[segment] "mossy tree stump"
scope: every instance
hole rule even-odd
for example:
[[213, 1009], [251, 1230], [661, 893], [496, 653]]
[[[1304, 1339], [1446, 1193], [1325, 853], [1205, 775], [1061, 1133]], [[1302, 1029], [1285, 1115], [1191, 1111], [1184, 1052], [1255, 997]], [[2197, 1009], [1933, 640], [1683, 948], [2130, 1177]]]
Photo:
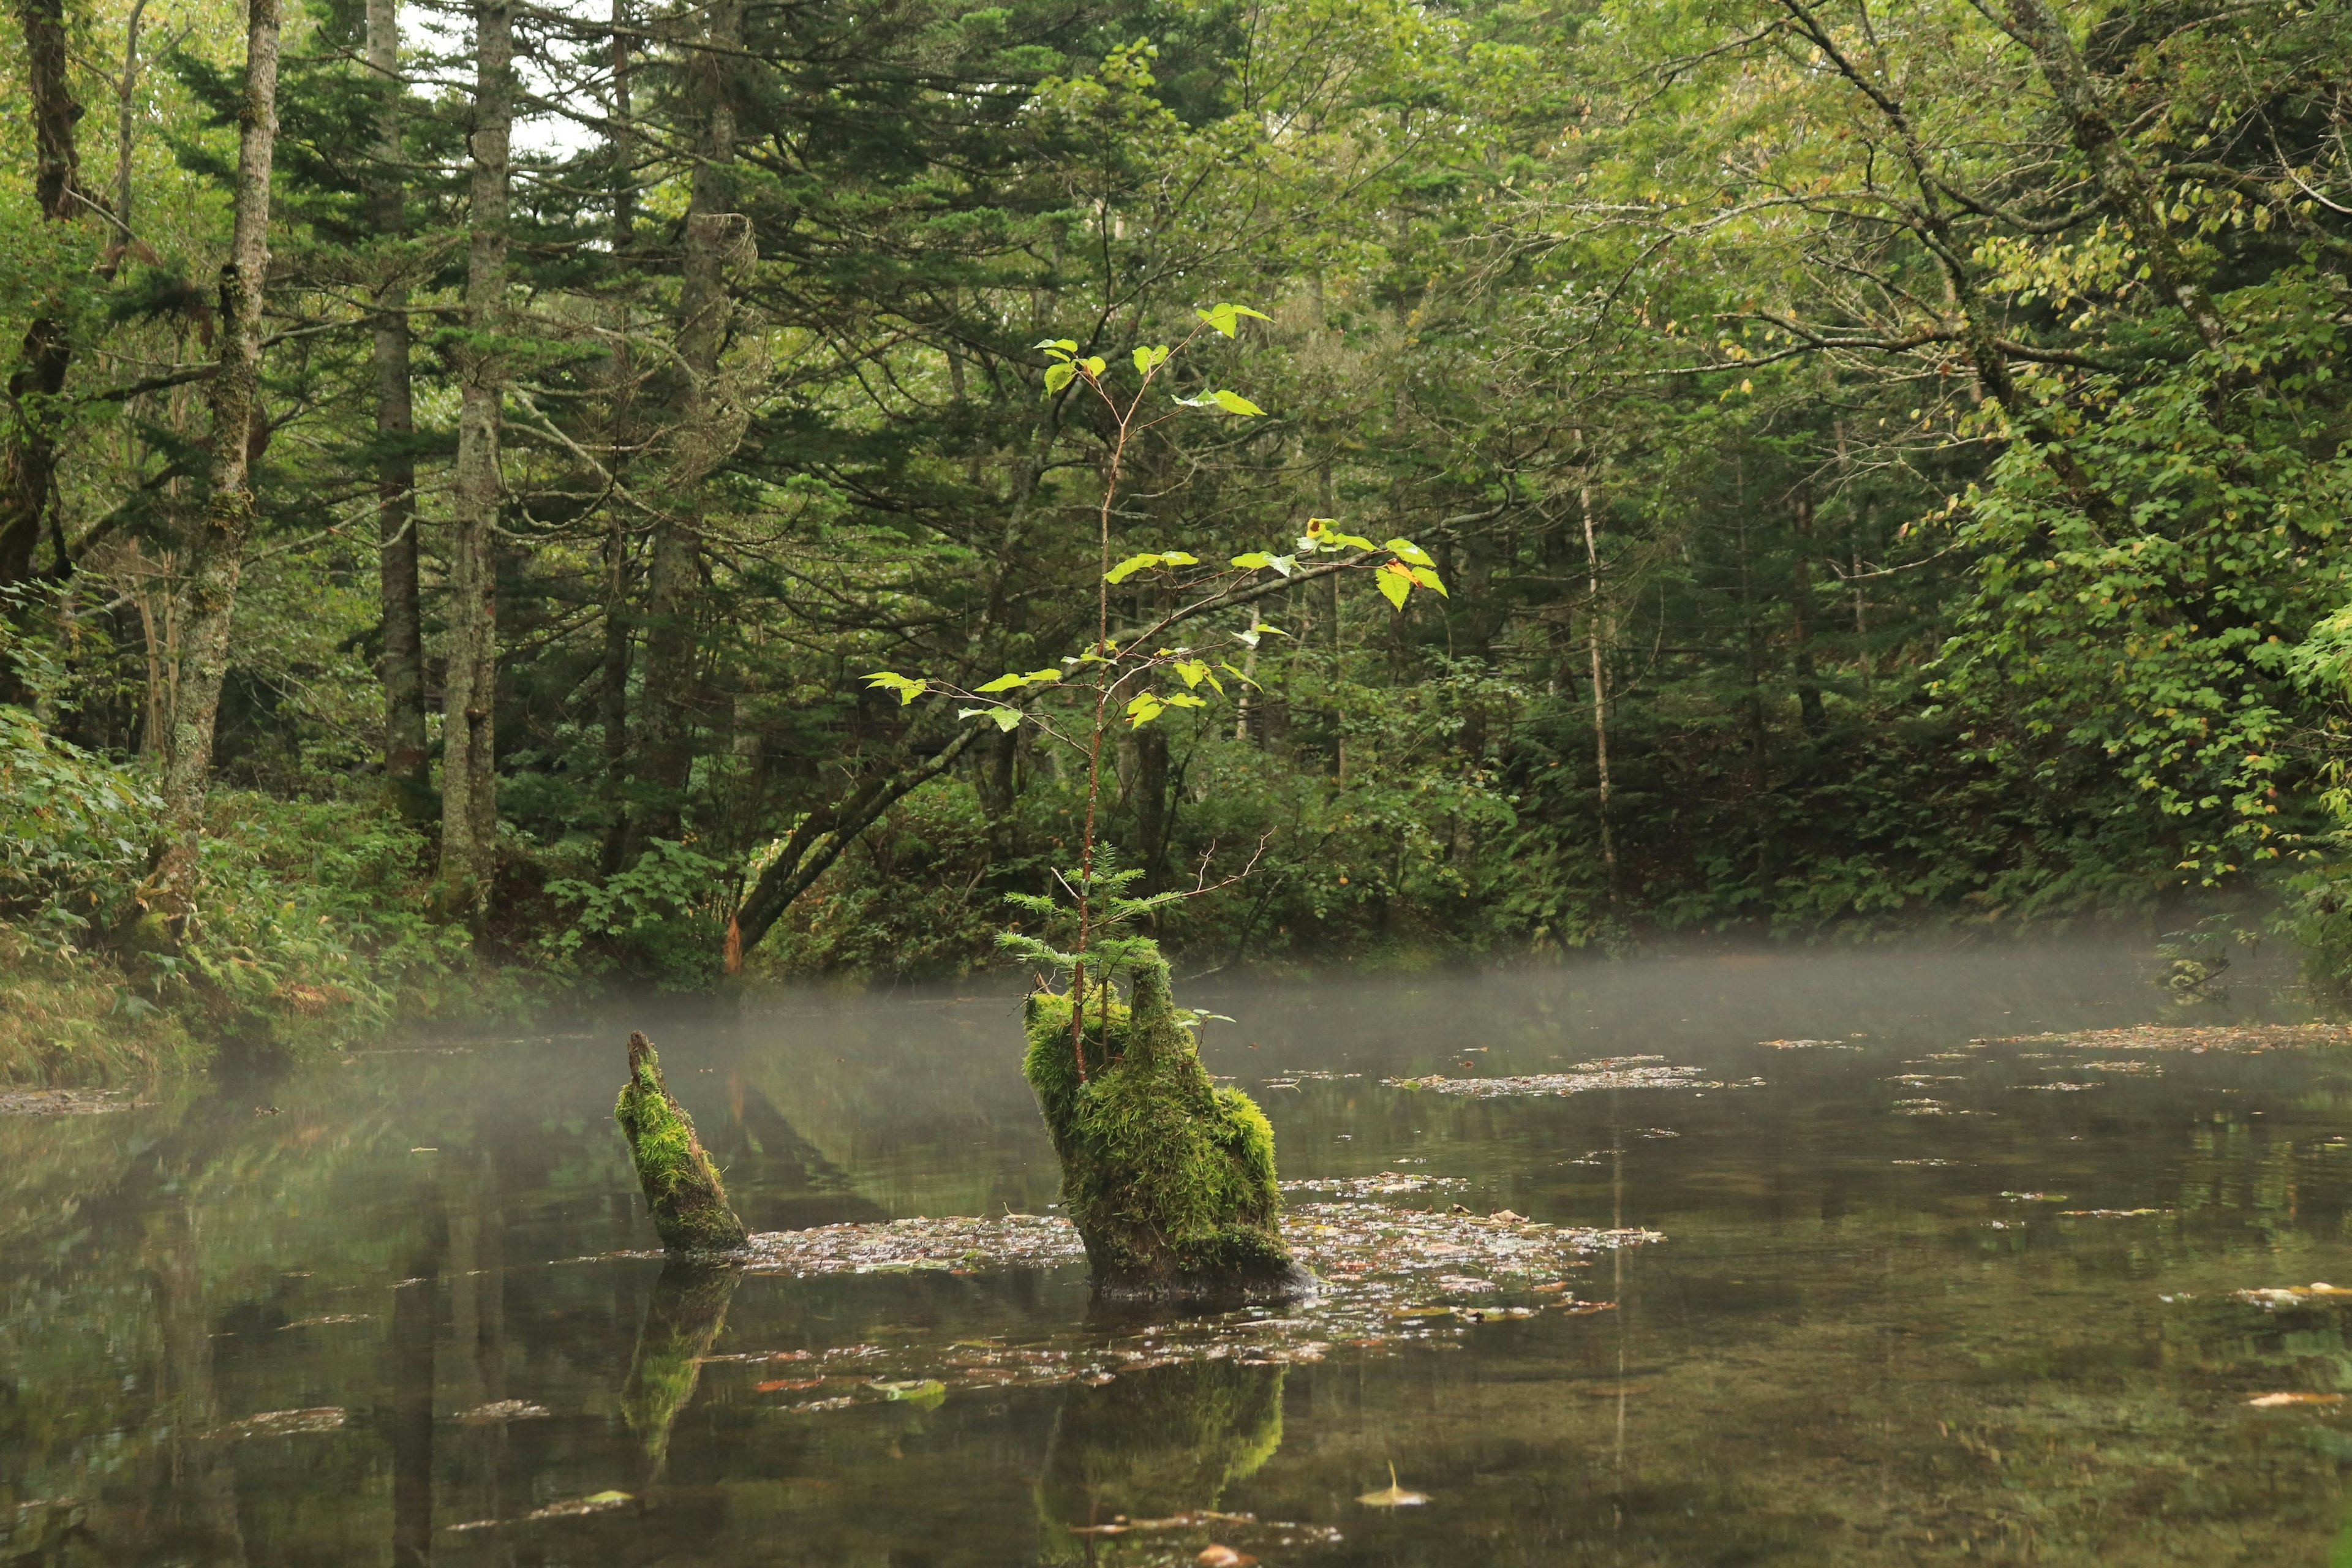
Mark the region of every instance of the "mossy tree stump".
[[1280, 1205], [1270, 1124], [1248, 1095], [1213, 1085], [1174, 1004], [1168, 965], [1153, 943], [1137, 941], [1121, 959], [1130, 993], [1123, 1002], [1107, 982], [1087, 986], [1082, 1036], [1073, 1031], [1070, 994], [1038, 992], [1027, 1001], [1025, 1075], [1036, 1095], [1062, 1168], [1064, 1209], [1082, 1237], [1098, 1294], [1116, 1299], [1262, 1299], [1294, 1296], [1312, 1289], [1312, 1279], [1294, 1264], [1278, 1234]]
[[642, 1033], [633, 1033], [628, 1042], [629, 1083], [620, 1092], [614, 1114], [626, 1139], [652, 1217], [667, 1251], [679, 1257], [705, 1256], [740, 1249], [749, 1239], [744, 1226], [730, 1207], [717, 1169], [699, 1142], [688, 1115], [667, 1092], [653, 1047]]

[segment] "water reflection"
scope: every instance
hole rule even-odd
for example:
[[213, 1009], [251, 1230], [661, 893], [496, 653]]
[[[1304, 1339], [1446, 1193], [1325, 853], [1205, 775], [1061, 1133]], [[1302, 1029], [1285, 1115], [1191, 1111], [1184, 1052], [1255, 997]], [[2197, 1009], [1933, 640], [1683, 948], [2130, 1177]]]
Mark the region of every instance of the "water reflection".
[[[1018, 1015], [1011, 997], [793, 1001], [736, 1018], [618, 1016], [562, 1038], [415, 1041], [271, 1088], [267, 1099], [202, 1086], [119, 1114], [0, 1125], [0, 1563], [810, 1562], [853, 1564], [1183, 1562], [1216, 1538], [1274, 1563], [2318, 1563], [2343, 1525], [2352, 1404], [2249, 1405], [2265, 1392], [2352, 1393], [2347, 1310], [2323, 1298], [2263, 1308], [2232, 1292], [2352, 1276], [2352, 1074], [2339, 1055], [2168, 1055], [2080, 1092], [2034, 1087], [2100, 1076], [2032, 1045], [1969, 1048], [1971, 1037], [2128, 1023], [2156, 1011], [2137, 954], [2049, 952], [1714, 963], [1225, 994], [1205, 1056], [1261, 1094], [1293, 1177], [1411, 1173], [1462, 1178], [1431, 1198], [1560, 1224], [1655, 1227], [1666, 1243], [1595, 1258], [1573, 1294], [1618, 1303], [1420, 1339], [1409, 1320], [1307, 1364], [1166, 1366], [1096, 1385], [957, 1385], [942, 1401], [880, 1396], [856, 1347], [1048, 1344], [1089, 1331], [1078, 1272], [696, 1279], [630, 1253], [652, 1245], [609, 1110], [627, 1026], [649, 1030], [754, 1226], [1045, 1208], [1055, 1173], [1018, 1073]], [[1477, 1100], [1382, 1089], [1382, 1076], [1541, 1072], [1602, 1056], [1650, 1053], [1765, 1089]], [[1260, 1523], [1082, 1536], [1073, 1527], [1208, 1511]], [[1394, 1463], [1428, 1507], [1384, 1512], [1357, 1505]]]

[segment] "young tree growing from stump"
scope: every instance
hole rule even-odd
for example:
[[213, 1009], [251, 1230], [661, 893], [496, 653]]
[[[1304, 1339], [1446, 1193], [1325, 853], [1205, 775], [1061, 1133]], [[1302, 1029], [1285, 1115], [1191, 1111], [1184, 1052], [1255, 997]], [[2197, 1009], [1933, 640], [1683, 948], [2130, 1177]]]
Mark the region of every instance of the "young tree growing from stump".
[[[1116, 934], [1118, 926], [1157, 908], [1238, 880], [1209, 884], [1205, 862], [1194, 888], [1129, 899], [1123, 890], [1138, 873], [1111, 868], [1097, 836], [1105, 743], [1120, 720], [1139, 730], [1175, 709], [1201, 709], [1250, 674], [1173, 641], [1183, 625], [1219, 611], [1249, 605], [1299, 582], [1364, 570], [1398, 611], [1415, 587], [1445, 594], [1430, 555], [1407, 539], [1378, 544], [1315, 517], [1289, 552], [1247, 552], [1218, 568], [1179, 548], [1111, 558], [1111, 521], [1124, 466], [1138, 437], [1189, 408], [1247, 419], [1264, 410], [1231, 389], [1207, 390], [1146, 412], [1153, 389], [1206, 333], [1232, 340], [1256, 310], [1223, 302], [1205, 310], [1180, 343], [1134, 346], [1132, 393], [1115, 387], [1108, 361], [1067, 338], [1042, 342], [1045, 396], [1094, 395], [1109, 414], [1097, 527], [1100, 557], [1096, 640], [1055, 667], [1004, 675], [968, 690], [947, 681], [877, 670], [866, 679], [908, 703], [929, 694], [968, 702], [959, 716], [1010, 731], [1026, 724], [1085, 759], [1087, 790], [1077, 867], [1055, 874], [1067, 900], [1035, 895], [1014, 900], [1053, 931], [1075, 929], [1067, 952], [1036, 937], [1008, 931], [1002, 942], [1045, 974], [1027, 1004], [1025, 1069], [1063, 1168], [1065, 1205], [1084, 1242], [1099, 1294], [1154, 1300], [1285, 1297], [1313, 1288], [1282, 1244], [1271, 1125], [1246, 1094], [1210, 1083], [1192, 1033], [1203, 1016], [1176, 1006], [1168, 963], [1150, 938]], [[1110, 622], [1110, 589], [1145, 573], [1164, 574], [1173, 605], [1115, 638]], [[1281, 633], [1253, 616], [1245, 643]]]

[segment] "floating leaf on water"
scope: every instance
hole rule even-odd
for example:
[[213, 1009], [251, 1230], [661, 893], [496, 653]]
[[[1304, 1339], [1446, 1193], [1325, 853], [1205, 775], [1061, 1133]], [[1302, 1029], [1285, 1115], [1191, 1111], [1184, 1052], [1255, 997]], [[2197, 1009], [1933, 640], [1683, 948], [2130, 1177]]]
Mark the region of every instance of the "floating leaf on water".
[[1244, 1568], [1256, 1563], [1256, 1558], [1223, 1544], [1213, 1542], [1197, 1554], [1194, 1561], [1202, 1568]]
[[1765, 1040], [1758, 1043], [1762, 1047], [1780, 1049], [1822, 1048], [1847, 1048], [1842, 1041], [1795, 1038]]
[[2254, 1408], [2273, 1408], [2295, 1406], [2328, 1406], [2344, 1404], [2347, 1396], [2340, 1393], [2297, 1392], [2273, 1393], [2251, 1397], [2246, 1403]]
[[460, 1414], [457, 1419], [463, 1425], [476, 1426], [548, 1417], [551, 1413], [545, 1407], [519, 1399], [508, 1399], [478, 1405]]
[[2275, 1050], [2300, 1050], [2352, 1045], [2352, 1024], [2315, 1024], [2178, 1026], [2146, 1025], [2130, 1027], [1989, 1038], [1981, 1044], [2032, 1044], [2079, 1048], [2138, 1051], [2231, 1052], [2255, 1054]]
[[936, 1406], [943, 1401], [947, 1394], [945, 1384], [937, 1379], [916, 1379], [898, 1382], [871, 1382], [866, 1385], [887, 1401], [907, 1403], [924, 1407]]
[[2110, 1209], [2061, 1210], [2062, 1215], [2069, 1217], [2136, 1217], [2165, 1215], [2171, 1211], [2160, 1208], [2142, 1207], [2130, 1209]]
[[2047, 1083], [2011, 1086], [2019, 1090], [2057, 1092], [2083, 1092], [2105, 1087], [2104, 1083], [2098, 1082], [2053, 1081]]
[[1713, 1089], [1764, 1086], [1761, 1079], [1730, 1081], [1702, 1079], [1696, 1068], [1654, 1065], [1664, 1059], [1654, 1057], [1614, 1058], [1578, 1064], [1565, 1072], [1498, 1078], [1450, 1078], [1441, 1075], [1381, 1080], [1385, 1087], [1417, 1089], [1476, 1099], [1529, 1096], [1563, 1096], [1605, 1089]]
[[632, 1494], [614, 1489], [608, 1489], [577, 1499], [561, 1500], [533, 1510], [524, 1517], [529, 1520], [539, 1521], [587, 1516], [618, 1510], [635, 1500]]
[[1430, 1500], [1426, 1495], [1402, 1489], [1397, 1482], [1394, 1464], [1390, 1462], [1391, 1485], [1387, 1489], [1360, 1495], [1356, 1500], [1364, 1505], [1385, 1508], [1414, 1507], [1426, 1504]]
[[760, 1382], [754, 1384], [754, 1393], [766, 1394], [791, 1391], [800, 1391], [823, 1386], [826, 1380], [822, 1377], [799, 1379], [777, 1379]]

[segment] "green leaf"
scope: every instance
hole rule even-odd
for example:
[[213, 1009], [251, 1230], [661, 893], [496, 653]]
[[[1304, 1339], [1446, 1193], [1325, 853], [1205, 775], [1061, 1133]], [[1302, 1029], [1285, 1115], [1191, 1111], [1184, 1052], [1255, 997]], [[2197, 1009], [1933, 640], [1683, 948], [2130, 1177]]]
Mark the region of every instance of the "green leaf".
[[1171, 693], [1164, 700], [1167, 706], [1199, 709], [1206, 707], [1205, 700], [1191, 693]]
[[1001, 731], [1011, 731], [1019, 726], [1023, 716], [1017, 710], [1003, 706], [959, 709], [958, 718], [985, 717], [996, 723]]
[[1163, 552], [1160, 558], [1163, 564], [1172, 566], [1198, 564], [1201, 560], [1198, 556], [1184, 551], [1171, 551]]
[[1229, 304], [1220, 303], [1206, 310], [1196, 310], [1196, 316], [1221, 334], [1230, 338], [1235, 335], [1238, 313], [1237, 308]]
[[1067, 339], [1059, 340], [1044, 340], [1034, 345], [1035, 349], [1046, 351], [1060, 351], [1074, 354], [1078, 346], [1076, 341]]
[[1153, 367], [1154, 362], [1151, 349], [1142, 346], [1138, 346], [1132, 352], [1132, 363], [1139, 374], [1149, 374]]
[[1068, 385], [1075, 377], [1077, 369], [1073, 363], [1062, 362], [1050, 366], [1045, 373], [1045, 386], [1048, 395], [1056, 394]]
[[1031, 683], [1058, 682], [1062, 675], [1058, 669], [1050, 668], [1029, 672], [1025, 679]]
[[1084, 369], [1090, 377], [1098, 378], [1107, 368], [1107, 361], [1101, 356], [1090, 356], [1082, 362]]
[[1242, 306], [1235, 306], [1231, 308], [1239, 315], [1263, 321], [1271, 321], [1271, 316], [1252, 308]]
[[980, 694], [987, 694], [1021, 688], [1028, 682], [1028, 677], [1019, 673], [1007, 673], [973, 689]]
[[1391, 538], [1381, 546], [1410, 565], [1434, 567], [1433, 559], [1424, 551], [1411, 541], [1400, 538]]
[[1118, 584], [1138, 572], [1162, 564], [1165, 557], [1160, 552], [1143, 552], [1129, 556], [1114, 566], [1106, 575], [1105, 580], [1111, 584]]
[[1438, 574], [1429, 567], [1415, 565], [1408, 569], [1413, 582], [1446, 597], [1450, 596]]
[[1265, 552], [1252, 552], [1232, 557], [1230, 563], [1233, 567], [1247, 570], [1254, 570], [1273, 566], [1275, 558]]
[[1209, 668], [1205, 661], [1195, 659], [1186, 659], [1176, 662], [1173, 668], [1189, 688], [1196, 688], [1202, 679], [1209, 676]]
[[1381, 592], [1397, 610], [1402, 611], [1412, 585], [1408, 570], [1401, 568], [1392, 572], [1384, 568], [1375, 574], [1375, 581]]
[[928, 690], [928, 681], [910, 678], [891, 671], [871, 672], [865, 678], [872, 688], [890, 690], [898, 693], [903, 706], [908, 705]]
[[1259, 682], [1248, 674], [1228, 662], [1221, 661], [1221, 668], [1244, 684], [1255, 689], [1262, 689]]
[[1139, 692], [1127, 706], [1126, 713], [1131, 727], [1139, 728], [1160, 716], [1166, 705], [1156, 694], [1149, 691]]
[[1220, 389], [1209, 395], [1216, 405], [1226, 412], [1245, 416], [1262, 416], [1265, 411], [1252, 401], [1228, 390]]

